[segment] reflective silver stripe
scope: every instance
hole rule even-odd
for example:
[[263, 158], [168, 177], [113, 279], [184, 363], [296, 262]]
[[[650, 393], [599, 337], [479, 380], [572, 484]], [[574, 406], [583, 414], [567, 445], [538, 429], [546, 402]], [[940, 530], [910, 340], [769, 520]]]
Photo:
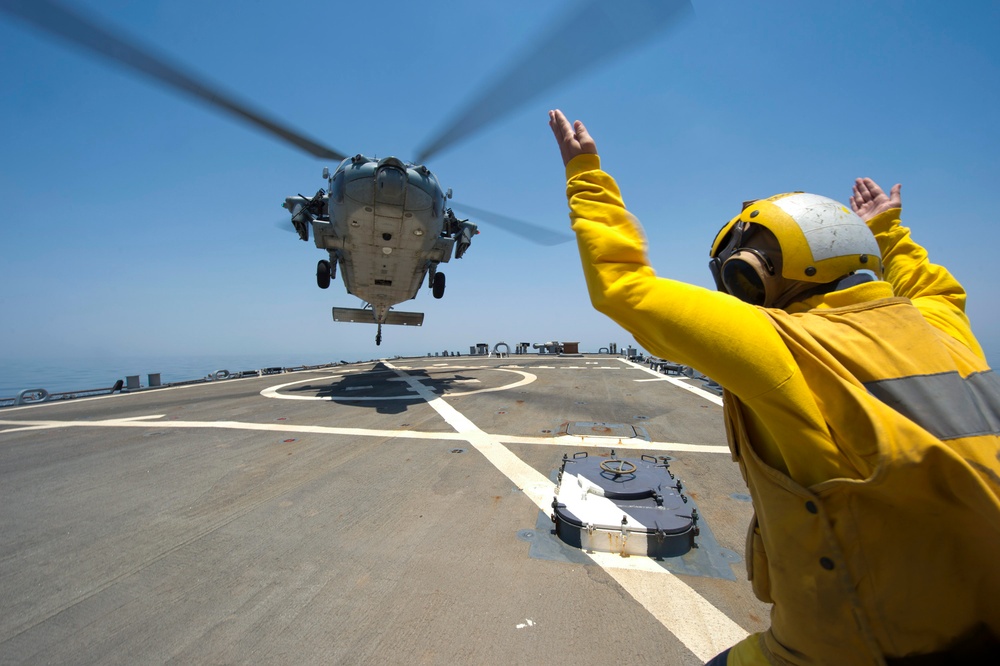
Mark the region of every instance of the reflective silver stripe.
[[972, 374], [964, 378], [957, 372], [915, 376], [869, 382], [864, 385], [872, 395], [933, 434], [943, 440], [988, 434], [1000, 435], [1000, 377], [991, 370]]

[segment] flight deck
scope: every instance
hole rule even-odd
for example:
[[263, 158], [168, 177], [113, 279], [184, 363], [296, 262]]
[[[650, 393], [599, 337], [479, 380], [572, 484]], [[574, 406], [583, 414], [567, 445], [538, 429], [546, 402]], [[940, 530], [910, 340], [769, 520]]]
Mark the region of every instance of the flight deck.
[[[754, 599], [742, 560], [746, 529], [752, 513], [748, 492], [726, 444], [720, 398], [682, 377], [667, 376], [619, 356], [539, 354], [498, 358], [479, 356], [404, 358], [1, 409], [0, 418], [0, 663], [151, 663], [552, 664], [561, 663], [700, 664], [768, 623], [768, 606]], [[551, 518], [559, 469], [566, 458], [639, 459], [641, 455], [668, 462], [701, 526], [693, 548], [678, 556], [657, 558], [575, 547], [560, 539]]]

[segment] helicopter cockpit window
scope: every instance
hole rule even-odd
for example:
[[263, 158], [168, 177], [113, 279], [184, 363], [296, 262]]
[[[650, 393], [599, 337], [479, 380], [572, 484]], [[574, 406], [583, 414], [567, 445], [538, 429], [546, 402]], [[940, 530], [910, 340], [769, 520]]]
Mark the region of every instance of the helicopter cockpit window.
[[329, 196], [330, 200], [338, 204], [344, 203], [344, 171], [340, 169], [334, 176], [331, 182]]

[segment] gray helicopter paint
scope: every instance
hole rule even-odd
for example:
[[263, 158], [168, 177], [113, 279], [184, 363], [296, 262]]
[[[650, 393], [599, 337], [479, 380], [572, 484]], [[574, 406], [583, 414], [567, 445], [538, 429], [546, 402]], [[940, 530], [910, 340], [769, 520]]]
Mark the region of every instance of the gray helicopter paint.
[[432, 264], [450, 261], [455, 239], [441, 236], [445, 196], [435, 176], [427, 168], [406, 164], [395, 158], [374, 159], [359, 155], [341, 163], [330, 179], [327, 200], [329, 221], [313, 220], [312, 225], [315, 245], [321, 249], [341, 251], [337, 256], [343, 267], [341, 274], [351, 276], [348, 292], [370, 303], [378, 313], [397, 303], [415, 298]]

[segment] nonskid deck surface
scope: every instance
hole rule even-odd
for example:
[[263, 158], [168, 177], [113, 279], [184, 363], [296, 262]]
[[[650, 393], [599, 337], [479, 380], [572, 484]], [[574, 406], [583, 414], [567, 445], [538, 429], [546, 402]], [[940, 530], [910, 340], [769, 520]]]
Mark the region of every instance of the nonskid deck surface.
[[[610, 663], [699, 664], [767, 623], [767, 607], [754, 599], [741, 560], [751, 508], [740, 473], [728, 454], [718, 398], [617, 357], [531, 355], [508, 358], [461, 357], [404, 359], [3, 410], [0, 420], [0, 662], [205, 663]], [[700, 551], [675, 562], [574, 551], [549, 534], [554, 472], [565, 454], [607, 455], [614, 448], [618, 456], [667, 455], [707, 527]], [[716, 563], [714, 570], [689, 566], [694, 556]]]

